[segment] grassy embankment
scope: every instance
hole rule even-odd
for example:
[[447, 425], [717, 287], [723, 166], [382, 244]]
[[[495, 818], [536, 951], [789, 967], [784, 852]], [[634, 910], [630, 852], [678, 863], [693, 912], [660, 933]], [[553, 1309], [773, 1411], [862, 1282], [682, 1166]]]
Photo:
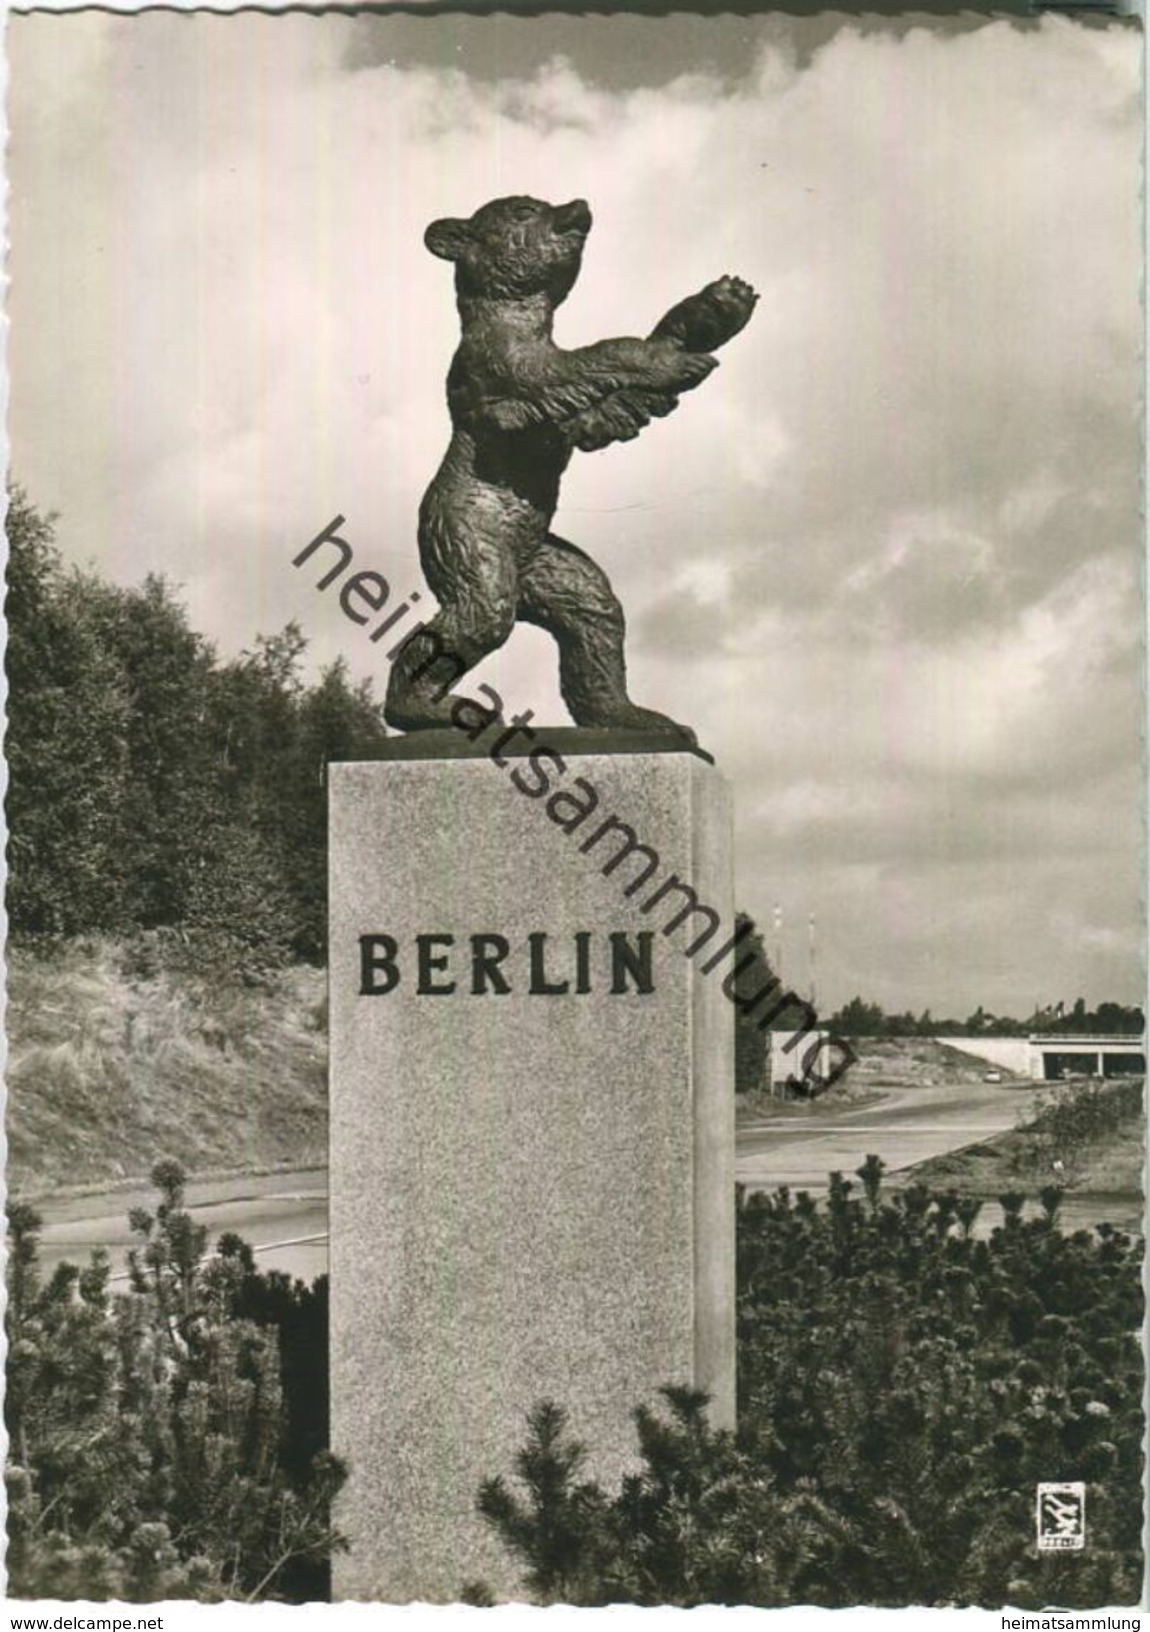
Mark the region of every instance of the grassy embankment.
[[[1103, 1084], [1073, 1083], [1047, 1085], [1043, 1097], [1045, 1108], [1036, 1120], [1029, 1114], [1033, 1096], [1025, 1092], [1025, 1110], [1020, 1100], [1017, 1127], [928, 1160], [887, 1179], [890, 1187], [916, 1183], [990, 1200], [1015, 1190], [1035, 1197], [1043, 1186], [1055, 1184], [1067, 1194], [1066, 1217], [1076, 1224], [1107, 1216], [1124, 1228], [1139, 1227], [1145, 1148], [1145, 1127], [1141, 1079], [1114, 1079]], [[839, 1084], [816, 1102], [783, 1102], [763, 1096], [740, 1107], [742, 1123], [779, 1118], [817, 1122], [909, 1090], [940, 1088], [961, 1096], [965, 1088], [981, 1086], [990, 1067], [983, 1061], [928, 1038], [864, 1038], [851, 1040], [859, 1056]], [[1001, 1093], [1040, 1087], [1002, 1070]]]
[[1098, 1083], [1082, 1081], [1050, 1086], [1038, 1116], [1008, 1132], [928, 1160], [915, 1169], [913, 1178], [934, 1188], [952, 1187], [971, 1195], [996, 1196], [1004, 1191], [1056, 1183], [1070, 1194], [1134, 1194], [1141, 1190], [1145, 1150], [1144, 1092], [1141, 1078], [1127, 1078]]
[[235, 1171], [251, 1172], [326, 1164], [327, 1122], [325, 976], [322, 970], [295, 966], [266, 986], [206, 984], [149, 966], [110, 939], [89, 939], [60, 945], [49, 957], [34, 957], [17, 946], [8, 949], [7, 1175], [10, 1194], [25, 1199], [142, 1179], [161, 1155], [177, 1159], [198, 1176]]
[[[1016, 1128], [920, 1163], [900, 1179], [989, 1199], [1014, 1190], [1034, 1194], [1044, 1185], [1056, 1184], [1071, 1197], [1137, 1197], [1141, 1191], [1145, 1149], [1144, 1098], [1140, 1079], [1112, 1079], [1106, 1082], [1073, 1082], [1046, 1085], [1038, 1118], [1021, 1111]], [[981, 1082], [990, 1068], [985, 1062], [929, 1039], [870, 1039], [858, 1041], [859, 1060], [850, 1073], [855, 1094], [865, 1093], [869, 1085], [881, 1083], [883, 1087], [948, 1086], [960, 1091], [963, 1084]], [[1027, 1080], [1001, 1071], [1003, 1092], [1032, 1086]]]

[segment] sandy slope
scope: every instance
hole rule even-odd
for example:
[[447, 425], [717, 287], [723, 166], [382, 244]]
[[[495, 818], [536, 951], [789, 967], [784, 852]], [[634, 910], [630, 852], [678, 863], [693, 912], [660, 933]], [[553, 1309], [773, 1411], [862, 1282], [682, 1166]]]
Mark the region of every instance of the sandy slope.
[[44, 960], [12, 947], [8, 955], [7, 1171], [9, 1192], [27, 1198], [87, 1184], [99, 1186], [144, 1177], [163, 1156], [180, 1159], [191, 1172], [256, 1171], [286, 1164], [303, 1167], [326, 1161], [326, 1040], [323, 971], [305, 967], [289, 969], [269, 990], [232, 983], [208, 996], [191, 981], [167, 974], [130, 972], [120, 946], [110, 939], [69, 943]]

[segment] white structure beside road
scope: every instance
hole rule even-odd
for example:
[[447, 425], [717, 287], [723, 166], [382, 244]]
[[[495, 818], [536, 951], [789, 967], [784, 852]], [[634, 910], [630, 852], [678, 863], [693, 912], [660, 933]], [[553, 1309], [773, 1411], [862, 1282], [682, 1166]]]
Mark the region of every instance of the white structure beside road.
[[[930, 1040], [984, 1062], [990, 1070], [1033, 1081], [1056, 1081], [1075, 1076], [1106, 1078], [1145, 1074], [1145, 1041], [1143, 1037], [1108, 1035], [1070, 1035], [1036, 1033], [1021, 1037], [945, 1035]], [[843, 1074], [844, 1043], [823, 1029], [799, 1032], [775, 1031], [770, 1032], [770, 1080], [775, 1097], [815, 1097]]]
[[938, 1036], [936, 1042], [984, 1061], [991, 1066], [1034, 1081], [1054, 1081], [1070, 1075], [1106, 1077], [1145, 1073], [1145, 1039], [1132, 1036], [1072, 1035], [1041, 1033], [1024, 1037]]
[[770, 1041], [770, 1081], [775, 1097], [786, 1097], [787, 1086], [796, 1097], [814, 1097], [843, 1074], [845, 1068], [843, 1055], [853, 1058], [841, 1039], [832, 1038], [827, 1029], [796, 1031], [772, 1031], [768, 1033]]

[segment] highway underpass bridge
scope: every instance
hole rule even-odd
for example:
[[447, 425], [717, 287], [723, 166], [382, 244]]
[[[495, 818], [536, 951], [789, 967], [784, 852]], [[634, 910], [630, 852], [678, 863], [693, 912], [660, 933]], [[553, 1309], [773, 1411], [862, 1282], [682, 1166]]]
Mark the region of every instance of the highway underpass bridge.
[[938, 1036], [936, 1041], [955, 1050], [985, 1061], [989, 1066], [1038, 1081], [1055, 1081], [1072, 1076], [1110, 1077], [1145, 1074], [1145, 1040], [1137, 1036], [1092, 1035], [1070, 1035], [1042, 1033], [1020, 1037]]

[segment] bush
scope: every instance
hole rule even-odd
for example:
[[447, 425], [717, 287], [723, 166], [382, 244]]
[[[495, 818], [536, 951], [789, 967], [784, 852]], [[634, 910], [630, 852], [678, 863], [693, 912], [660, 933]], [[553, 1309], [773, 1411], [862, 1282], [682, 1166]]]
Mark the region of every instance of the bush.
[[[516, 1461], [525, 1496], [514, 1495], [500, 1478], [486, 1482], [479, 1495], [479, 1510], [526, 1567], [525, 1584], [539, 1602], [602, 1606], [613, 1603], [694, 1607], [710, 1603], [778, 1606], [804, 1601], [804, 1579], [837, 1544], [842, 1526], [814, 1492], [798, 1491], [790, 1498], [731, 1434], [710, 1430], [705, 1419], [706, 1396], [686, 1388], [662, 1389], [663, 1410], [637, 1409], [634, 1416], [644, 1466], [610, 1499], [596, 1482], [576, 1482], [585, 1454], [579, 1442], [567, 1436], [567, 1415], [552, 1402], [538, 1406], [529, 1419], [530, 1438]], [[492, 1601], [486, 1587], [469, 1586], [469, 1601]]]
[[[863, 1191], [834, 1173], [823, 1208], [808, 1193], [741, 1196], [738, 1214], [739, 1431], [737, 1438], [707, 1428], [700, 1395], [664, 1389], [671, 1420], [644, 1408], [635, 1414], [644, 1469], [613, 1495], [577, 1478], [584, 1459], [557, 1406], [539, 1407], [517, 1466], [525, 1494], [490, 1480], [479, 1494], [480, 1511], [526, 1568], [525, 1584], [544, 1602], [784, 1605], [1099, 1605], [1137, 1602], [1142, 1578], [1142, 1467], [1141, 1244], [1104, 1225], [1067, 1236], [1056, 1227], [1060, 1191], [1047, 1189], [1040, 1219], [1022, 1221], [1022, 1196], [1002, 1197], [1007, 1219], [985, 1241], [974, 1237], [979, 1202], [915, 1186], [886, 1199], [881, 1192], [882, 1163], [871, 1156], [859, 1171]], [[1050, 1478], [1086, 1481], [1089, 1542], [1084, 1554], [1038, 1553], [1034, 1543], [1035, 1485]]]
[[1117, 1133], [1136, 1119], [1141, 1123], [1144, 1095], [1144, 1080], [1140, 1075], [1098, 1081], [1094, 1080], [1050, 1088], [1041, 1096], [1037, 1115], [1027, 1115], [1024, 1126], [1031, 1139], [1031, 1161], [1034, 1168], [1048, 1172], [1055, 1163], [1059, 1163], [1067, 1183], [1076, 1176], [1082, 1159], [1091, 1148]]
[[96, 1253], [85, 1271], [65, 1263], [45, 1282], [38, 1271], [37, 1214], [21, 1204], [9, 1208], [7, 1425], [9, 1432], [9, 1585], [15, 1596], [150, 1599], [174, 1597], [307, 1600], [323, 1594], [330, 1551], [344, 1543], [331, 1526], [330, 1504], [345, 1471], [326, 1451], [326, 1419], [317, 1432], [299, 1395], [308, 1379], [295, 1379], [295, 1400], [286, 1409], [276, 1317], [310, 1316], [308, 1352], [325, 1351], [326, 1299], [256, 1275], [249, 1251], [233, 1237], [215, 1259], [206, 1258], [206, 1232], [183, 1207], [183, 1173], [175, 1163], [160, 1163], [152, 1173], [161, 1198], [154, 1212], [133, 1211], [128, 1295], [109, 1294], [107, 1257]]

